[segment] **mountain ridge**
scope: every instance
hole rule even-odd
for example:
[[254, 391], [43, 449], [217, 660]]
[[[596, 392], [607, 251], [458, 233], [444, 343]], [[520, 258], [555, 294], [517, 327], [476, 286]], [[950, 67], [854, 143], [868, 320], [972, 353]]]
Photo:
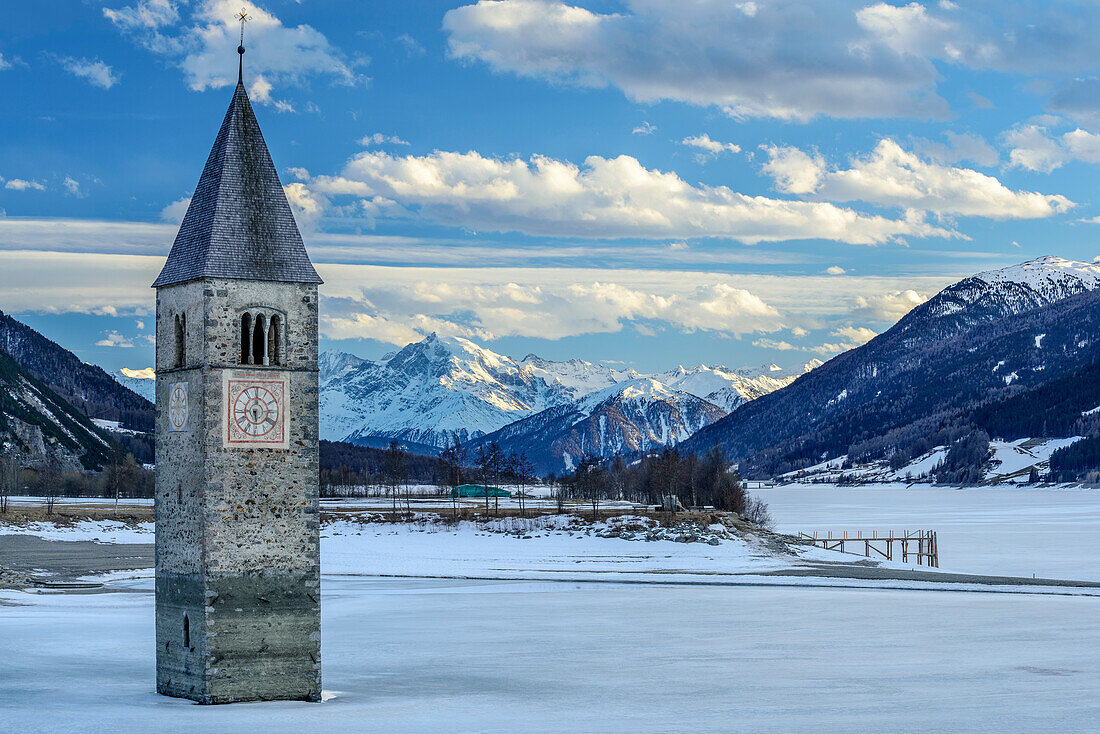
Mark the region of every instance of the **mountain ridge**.
[[374, 362], [330, 349], [321, 355], [321, 438], [370, 445], [383, 445], [391, 439], [440, 450], [454, 440], [468, 442], [546, 409], [570, 403], [595, 391], [645, 377], [671, 382], [670, 386], [719, 406], [725, 411], [790, 382], [820, 363], [814, 359], [799, 368], [784, 370], [772, 365], [750, 368], [707, 367], [680, 368], [652, 375], [577, 359], [554, 362], [530, 353], [520, 360], [493, 352], [465, 338], [430, 335]]
[[116, 421], [128, 429], [151, 432], [154, 422], [154, 404], [125, 386], [98, 366], [83, 362], [73, 353], [7, 314], [0, 312], [0, 348], [33, 375], [75, 408], [90, 417]]
[[506, 453], [525, 453], [539, 473], [570, 471], [589, 455], [604, 458], [678, 445], [701, 428], [726, 415], [726, 411], [702, 398], [670, 387], [652, 377], [642, 376], [587, 394], [569, 403], [552, 407], [512, 423], [471, 443], [466, 449], [473, 453], [492, 441]]
[[686, 450], [701, 451], [716, 443], [737, 457], [749, 474], [767, 475], [789, 471], [842, 454], [855, 456], [900, 449], [919, 435], [966, 425], [966, 411], [982, 403], [1001, 399], [1079, 370], [1099, 358], [1100, 337], [1100, 266], [1048, 257], [963, 279], [948, 287], [901, 319], [895, 326], [861, 346], [836, 357], [789, 386], [743, 406], [686, 441]]

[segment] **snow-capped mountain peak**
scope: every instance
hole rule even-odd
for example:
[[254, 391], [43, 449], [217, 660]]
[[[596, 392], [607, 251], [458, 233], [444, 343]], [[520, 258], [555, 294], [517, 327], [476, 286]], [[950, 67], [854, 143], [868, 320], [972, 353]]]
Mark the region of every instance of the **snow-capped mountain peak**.
[[544, 359], [536, 355], [529, 354], [519, 363], [533, 374], [541, 378], [549, 385], [559, 385], [576, 397], [641, 375], [633, 369], [620, 370], [604, 365], [596, 364], [575, 358], [567, 361], [557, 362]]
[[1085, 290], [1090, 290], [1100, 287], [1100, 263], [1087, 263], [1054, 256], [1044, 256], [1033, 260], [996, 270], [986, 271], [973, 276], [990, 284], [1008, 283], [1009, 282], [1024, 285], [1038, 292], [1052, 295], [1059, 294], [1069, 289], [1074, 289], [1060, 298]]
[[678, 390], [674, 390], [664, 383], [652, 377], [641, 377], [629, 380], [595, 391], [584, 396], [574, 403], [577, 411], [587, 412], [607, 401], [613, 399], [619, 399], [632, 401], [655, 400], [667, 400], [691, 394]]
[[319, 380], [322, 384], [335, 377], [341, 376], [365, 363], [367, 360], [352, 354], [335, 350], [329, 350], [319, 354]]
[[155, 371], [151, 368], [132, 369], [121, 367], [118, 374], [112, 375], [119, 383], [151, 402], [155, 402]]
[[679, 367], [667, 373], [646, 376], [630, 368], [624, 369], [577, 359], [554, 361], [531, 354], [518, 361], [460, 337], [442, 337], [432, 333], [419, 342], [412, 343], [376, 362], [333, 351], [321, 355], [321, 438], [382, 445], [392, 438], [439, 449], [457, 438], [465, 442], [551, 407], [562, 406], [584, 399], [586, 403], [612, 398], [634, 402], [644, 399], [676, 402], [691, 397], [726, 411], [760, 395], [787, 385], [815, 363], [786, 372], [774, 366], [737, 370], [717, 366]]
[[682, 366], [668, 372], [658, 374], [654, 377], [669, 386], [707, 400], [729, 412], [748, 401], [790, 384], [799, 376], [822, 364], [820, 360], [813, 359], [800, 367], [784, 369], [772, 364], [758, 367], [732, 369], [722, 366], [709, 367], [705, 365], [687, 369]]
[[550, 408], [518, 421], [480, 439], [476, 443], [495, 442], [506, 452], [521, 451], [527, 453], [539, 472], [570, 470], [588, 456], [608, 456], [673, 446], [685, 440], [697, 431], [726, 415], [726, 411], [710, 402], [694, 395], [671, 387], [652, 377], [643, 376], [595, 391], [567, 404]]
[[[1037, 259], [995, 270], [986, 271], [964, 279], [946, 288], [924, 304], [911, 311], [899, 324], [904, 330], [915, 324], [918, 331], [911, 338], [918, 340], [928, 337], [927, 329], [931, 326], [936, 334], [941, 336], [965, 331], [979, 324], [997, 320], [1049, 305], [1073, 296], [1100, 288], [1100, 264], [1080, 262], [1052, 256], [1046, 256]], [[925, 323], [926, 317], [935, 320], [934, 324]]]

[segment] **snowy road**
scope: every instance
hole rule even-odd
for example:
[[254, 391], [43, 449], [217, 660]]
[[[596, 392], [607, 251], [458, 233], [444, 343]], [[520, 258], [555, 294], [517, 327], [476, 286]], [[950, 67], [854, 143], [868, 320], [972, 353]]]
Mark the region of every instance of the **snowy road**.
[[0, 599], [30, 604], [0, 609], [0, 731], [41, 732], [160, 731], [357, 732], [482, 731], [807, 732], [843, 728], [867, 731], [1087, 731], [1100, 719], [1100, 598], [781, 588], [682, 588], [535, 582], [486, 582], [325, 577], [323, 588], [324, 687], [335, 696], [323, 704], [277, 703], [205, 707], [157, 696], [153, 691], [153, 604], [150, 580], [132, 581], [133, 593], [39, 596], [0, 593]]

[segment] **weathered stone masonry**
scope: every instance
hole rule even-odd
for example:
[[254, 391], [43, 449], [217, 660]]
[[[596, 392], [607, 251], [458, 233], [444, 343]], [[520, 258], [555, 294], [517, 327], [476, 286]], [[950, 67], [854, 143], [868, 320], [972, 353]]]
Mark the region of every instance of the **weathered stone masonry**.
[[[317, 278], [309, 262], [243, 88], [240, 84], [157, 286], [156, 638], [158, 692], [208, 703], [277, 699], [319, 700], [321, 687], [318, 491]], [[286, 380], [285, 395], [277, 390], [282, 418], [270, 435], [285, 430], [285, 441], [277, 447], [226, 445], [234, 406], [226, 403], [227, 374], [247, 383]], [[242, 314], [259, 314], [278, 327], [278, 357], [269, 364], [242, 364]], [[176, 398], [174, 423], [169, 425], [170, 390]], [[186, 392], [186, 413], [180, 407], [181, 384]]]

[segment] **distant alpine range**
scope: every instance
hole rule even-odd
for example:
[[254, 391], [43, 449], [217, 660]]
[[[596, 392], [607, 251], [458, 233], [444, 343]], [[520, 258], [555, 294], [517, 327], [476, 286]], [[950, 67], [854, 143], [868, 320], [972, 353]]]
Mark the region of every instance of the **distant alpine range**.
[[[510, 426], [514, 430], [497, 438], [516, 449], [517, 437], [549, 422], [567, 432], [599, 415], [600, 426], [587, 438], [577, 438], [548, 465], [566, 468], [585, 454], [605, 455], [676, 444], [744, 403], [785, 386], [822, 362], [813, 360], [791, 371], [772, 365], [743, 369], [702, 365], [649, 375], [577, 359], [557, 362], [530, 355], [518, 360], [490, 351], [466, 339], [431, 335], [378, 361], [367, 361], [346, 353], [328, 351], [321, 357], [321, 437], [375, 447], [395, 439], [421, 451], [436, 452], [456, 440], [466, 444]], [[517, 442], [524, 445], [539, 440], [533, 435]], [[530, 454], [544, 452], [522, 446]]]
[[[320, 358], [321, 438], [368, 446], [384, 446], [395, 440], [414, 452], [433, 454], [457, 439], [473, 451], [492, 441], [508, 452], [525, 452], [540, 473], [569, 471], [585, 457], [630, 455], [671, 446], [698, 453], [720, 446], [745, 476], [770, 477], [829, 462], [887, 461], [901, 467], [938, 447], [950, 459], [949, 448], [976, 440], [1085, 437], [1075, 444], [1081, 466], [1089, 465], [1093, 443], [1100, 444], [1100, 389], [1100, 264], [1045, 257], [1006, 268], [980, 273], [949, 286], [869, 342], [823, 363], [815, 359], [789, 370], [773, 365], [749, 368], [701, 365], [652, 374], [579, 360], [552, 361], [530, 354], [518, 360], [492, 351], [463, 338], [430, 336], [375, 361], [332, 350]], [[2, 436], [33, 453], [61, 450], [68, 462], [98, 463], [103, 457], [100, 427], [145, 431], [152, 406], [125, 386], [140, 392], [152, 382], [144, 371], [115, 376], [118, 382], [9, 316], [0, 319], [0, 347], [12, 357], [4, 384]], [[79, 416], [101, 419], [88, 429]]]

